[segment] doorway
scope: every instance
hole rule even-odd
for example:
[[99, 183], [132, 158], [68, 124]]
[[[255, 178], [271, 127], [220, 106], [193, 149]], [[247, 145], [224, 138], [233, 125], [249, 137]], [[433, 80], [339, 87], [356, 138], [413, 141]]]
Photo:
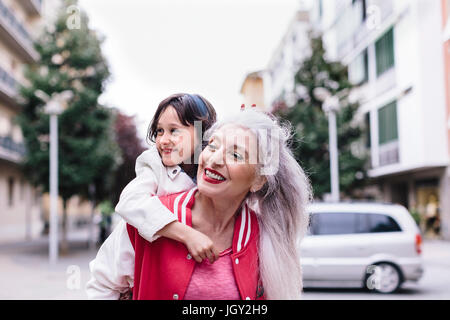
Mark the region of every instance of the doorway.
[[420, 227], [422, 232], [426, 238], [439, 238], [441, 234], [441, 226], [440, 207], [438, 181], [436, 178], [431, 180], [421, 181], [417, 181], [416, 184], [417, 209], [420, 215], [421, 219]]

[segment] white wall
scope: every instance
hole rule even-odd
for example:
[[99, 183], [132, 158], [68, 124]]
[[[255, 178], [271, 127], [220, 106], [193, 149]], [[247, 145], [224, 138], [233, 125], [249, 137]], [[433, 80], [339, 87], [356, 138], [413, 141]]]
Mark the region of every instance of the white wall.
[[[423, 147], [425, 142], [423, 133], [424, 127], [422, 116], [422, 108], [420, 103], [423, 90], [420, 85], [420, 64], [421, 46], [418, 36], [418, 18], [417, 6], [410, 5], [406, 15], [398, 21], [394, 28], [396, 81], [397, 87], [404, 90], [411, 87], [411, 90], [409, 94], [398, 100], [397, 106], [398, 126], [400, 146], [400, 160], [402, 165], [406, 167], [418, 166], [424, 162], [424, 152]], [[406, 9], [397, 7], [396, 10], [401, 10]]]
[[422, 113], [424, 124], [424, 129], [423, 133], [425, 141], [424, 149], [425, 159], [426, 163], [433, 163], [448, 162], [447, 139], [447, 135], [445, 119], [446, 113], [444, 75], [444, 62], [442, 36], [441, 7], [441, 1], [418, 0], [418, 5], [421, 18], [419, 22], [418, 33], [421, 51], [420, 52], [420, 71], [421, 73], [419, 85], [423, 90], [423, 94], [420, 102], [422, 106]]

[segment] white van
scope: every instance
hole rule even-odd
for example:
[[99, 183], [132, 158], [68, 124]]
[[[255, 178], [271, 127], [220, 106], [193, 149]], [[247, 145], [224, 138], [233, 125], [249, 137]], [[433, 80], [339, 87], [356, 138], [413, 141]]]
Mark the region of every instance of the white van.
[[421, 254], [421, 246], [422, 240], [419, 229], [406, 208], [399, 205], [371, 203], [316, 203], [309, 206], [310, 218], [310, 227], [307, 235], [301, 243], [301, 262], [303, 270], [304, 287], [364, 287], [379, 293], [393, 293], [406, 281], [418, 281], [423, 273]]

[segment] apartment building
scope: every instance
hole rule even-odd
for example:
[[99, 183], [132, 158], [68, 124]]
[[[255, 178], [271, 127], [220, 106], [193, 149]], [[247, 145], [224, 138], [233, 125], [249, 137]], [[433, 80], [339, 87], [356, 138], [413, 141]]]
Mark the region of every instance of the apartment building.
[[[445, 64], [445, 69], [444, 80], [446, 95], [446, 124], [447, 132], [448, 152], [450, 158], [450, 0], [441, 0], [442, 8], [442, 17], [443, 39], [443, 52]], [[443, 182], [443, 190], [450, 190], [450, 167], [447, 167], [447, 172], [446, 174], [447, 178]], [[447, 208], [450, 207], [450, 195], [449, 193], [442, 199], [443, 207]]]
[[295, 74], [304, 58], [308, 56], [310, 52], [308, 33], [311, 28], [309, 19], [309, 13], [305, 3], [299, 5], [299, 10], [295, 13], [282, 39], [272, 55], [265, 71], [264, 77], [265, 87], [265, 94], [264, 98], [268, 106], [272, 108], [275, 104], [281, 100], [287, 100], [288, 105], [293, 103], [292, 99], [295, 94]]
[[445, 32], [442, 21], [445, 9], [448, 22], [448, 0], [320, 0], [315, 2], [311, 10], [312, 25], [323, 34], [324, 42], [331, 59], [339, 60], [348, 65], [350, 81], [360, 86], [354, 93], [361, 103], [359, 114], [361, 121], [365, 121], [370, 133], [367, 143], [371, 155], [369, 175], [379, 187], [381, 200], [399, 203], [419, 212], [423, 221], [422, 227], [427, 236], [440, 236], [450, 240], [450, 181], [449, 168], [448, 73], [449, 63], [448, 40], [442, 45]]
[[14, 120], [20, 109], [17, 99], [19, 83], [24, 83], [23, 71], [25, 64], [35, 63], [40, 57], [33, 47], [32, 40], [37, 34], [35, 33], [42, 20], [42, 0], [0, 0], [0, 238], [0, 242], [30, 238], [41, 230], [40, 207], [40, 194], [27, 181], [20, 168], [20, 164], [26, 151], [24, 145], [21, 129]]

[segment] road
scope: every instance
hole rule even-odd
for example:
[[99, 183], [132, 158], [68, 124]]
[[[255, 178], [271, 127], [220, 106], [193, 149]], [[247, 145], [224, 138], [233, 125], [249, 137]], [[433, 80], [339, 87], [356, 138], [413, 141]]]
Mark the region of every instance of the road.
[[424, 276], [416, 283], [405, 283], [397, 293], [391, 294], [379, 294], [360, 289], [304, 289], [303, 299], [308, 300], [373, 300], [377, 299], [394, 300], [429, 300], [433, 299], [440, 300], [450, 300], [450, 242], [434, 240], [426, 240], [423, 245], [423, 251], [422, 255], [424, 263]]

